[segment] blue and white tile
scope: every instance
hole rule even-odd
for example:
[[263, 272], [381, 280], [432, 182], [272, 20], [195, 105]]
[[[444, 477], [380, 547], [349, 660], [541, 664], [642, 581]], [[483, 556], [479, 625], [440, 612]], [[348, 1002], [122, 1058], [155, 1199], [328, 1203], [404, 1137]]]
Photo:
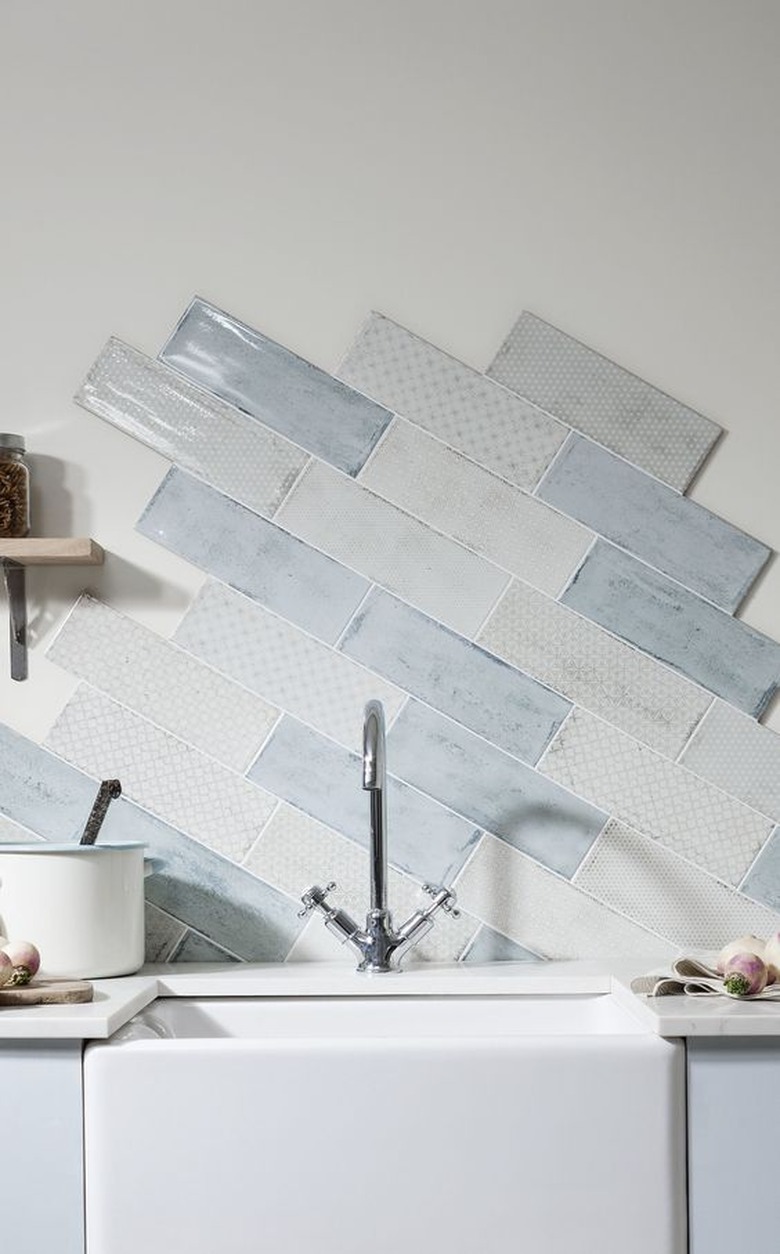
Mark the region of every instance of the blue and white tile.
[[667, 964], [676, 954], [676, 947], [589, 896], [499, 839], [486, 834], [455, 885], [459, 903], [473, 915], [542, 958], [565, 960], [587, 957], [597, 961], [635, 962], [649, 967], [657, 963]]
[[390, 733], [388, 743], [388, 764], [395, 775], [436, 799], [477, 826], [505, 840], [556, 872], [571, 878], [607, 820], [607, 814], [554, 784], [532, 769], [457, 724], [413, 700], [401, 712]]
[[351, 624], [340, 647], [350, 656], [383, 675], [406, 691], [524, 761], [535, 762], [571, 708], [570, 703], [532, 679], [386, 593], [374, 589]]
[[224, 948], [215, 944], [206, 937], [194, 930], [188, 929], [171, 955], [171, 961], [185, 963], [235, 963], [240, 960]]
[[540, 962], [539, 956], [521, 945], [484, 924], [483, 923], [461, 960], [468, 964], [483, 964], [495, 962]]
[[684, 491], [722, 431], [718, 425], [527, 311], [522, 313], [487, 372], [489, 376], [556, 417], [574, 427], [680, 491]]
[[372, 493], [343, 474], [319, 462], [312, 462], [276, 515], [278, 523], [305, 542], [314, 546], [468, 636], [476, 631], [508, 582], [507, 573]]
[[763, 726], [720, 700], [716, 700], [682, 754], [680, 761], [691, 770], [730, 793], [762, 813], [780, 823], [780, 734], [768, 727]]
[[780, 914], [780, 826], [774, 828], [773, 832], [748, 872], [740, 886], [742, 892]]
[[297, 904], [275, 888], [122, 797], [109, 808], [99, 839], [107, 844], [136, 840], [146, 844], [153, 859], [154, 873], [144, 882], [147, 901], [181, 923], [208, 937], [211, 941], [246, 961], [282, 962], [303, 928]]
[[339, 377], [519, 487], [533, 488], [567, 435], [566, 428], [549, 415], [378, 313], [371, 314], [338, 371]]
[[367, 591], [368, 582], [335, 561], [189, 475], [175, 469], [168, 474], [136, 526], [140, 533], [326, 641], [335, 642]]
[[[369, 799], [362, 787], [361, 758], [287, 716], [279, 724], [248, 774], [251, 781], [364, 847], [369, 843]], [[472, 825], [399, 781], [390, 778], [387, 791], [390, 862], [418, 879], [449, 883], [465, 861], [480, 835]]]
[[736, 891], [661, 845], [619, 822], [612, 821], [596, 842], [574, 879], [575, 884], [589, 894], [643, 926], [656, 931], [683, 950], [720, 950], [725, 938], [748, 935], [767, 936], [780, 929], [780, 916]]
[[364, 704], [371, 699], [382, 700], [389, 723], [407, 698], [405, 693], [344, 655], [221, 584], [208, 582], [200, 591], [175, 632], [174, 640], [184, 649], [227, 674], [243, 686], [346, 747], [357, 750], [361, 744]]
[[94, 690], [82, 684], [65, 707], [46, 738], [47, 747], [95, 778], [118, 777], [128, 797], [186, 834], [235, 861], [242, 860], [273, 811], [275, 799], [204, 754]]
[[359, 482], [429, 525], [554, 597], [562, 590], [581, 561], [594, 538], [592, 532], [470, 460], [409, 422], [397, 418], [359, 476]]
[[751, 715], [760, 716], [780, 683], [780, 644], [720, 610], [614, 546], [598, 540], [562, 598], [564, 603]]
[[[370, 904], [370, 870], [368, 852], [352, 841], [291, 806], [282, 804], [277, 810], [245, 862], [246, 867], [297, 901], [313, 883], [325, 884], [335, 879], [337, 885], [328, 900], [346, 911], [362, 926]], [[455, 961], [473, 936], [479, 924], [466, 914], [453, 918], [445, 914], [414, 951], [416, 958], [435, 961]], [[424, 903], [431, 903], [421, 892], [419, 884], [391, 868], [388, 875], [388, 902], [396, 925], [400, 924]], [[355, 951], [336, 940], [334, 952], [355, 965]], [[326, 931], [322, 917], [314, 916], [318, 926]]]
[[358, 472], [392, 416], [387, 410], [279, 344], [197, 297], [193, 300], [160, 354], [161, 359], [197, 384], [273, 430], [349, 474]]
[[738, 884], [772, 830], [771, 822], [733, 797], [579, 708], [573, 712], [539, 764], [539, 769], [550, 778], [586, 798], [626, 824], [642, 832], [730, 884]]
[[262, 699], [203, 664], [173, 644], [90, 596], [82, 596], [47, 652], [49, 659], [119, 702], [235, 770], [244, 772], [270, 731], [280, 712]]
[[769, 548], [721, 518], [589, 440], [574, 434], [563, 448], [539, 488], [539, 497], [730, 613], [737, 609], [770, 556]]
[[670, 757], [676, 757], [713, 700], [710, 693], [575, 612], [522, 583], [514, 580], [478, 635], [477, 642], [507, 662], [544, 683], [574, 702]]
[[263, 427], [231, 405], [225, 404], [189, 382], [174, 371], [112, 337], [103, 349], [76, 395], [76, 402], [253, 510], [270, 518], [306, 463], [307, 457], [301, 449]]
[[0, 814], [13, 838], [27, 840], [29, 836], [18, 838], [15, 829], [19, 827], [46, 840], [61, 843], [79, 839], [94, 802], [97, 786], [96, 781], [64, 762], [54, 754], [0, 722]]

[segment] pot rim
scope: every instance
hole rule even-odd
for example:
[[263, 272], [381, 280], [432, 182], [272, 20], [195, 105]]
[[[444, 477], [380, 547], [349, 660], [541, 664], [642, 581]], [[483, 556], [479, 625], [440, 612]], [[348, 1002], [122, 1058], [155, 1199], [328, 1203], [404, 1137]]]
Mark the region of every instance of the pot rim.
[[122, 851], [149, 848], [145, 842], [128, 842], [87, 845], [81, 845], [77, 843], [52, 843], [43, 841], [39, 843], [34, 842], [13, 844], [7, 843], [0, 843], [0, 857], [4, 853], [37, 854], [62, 853], [77, 854], [81, 856], [85, 854], [103, 854]]

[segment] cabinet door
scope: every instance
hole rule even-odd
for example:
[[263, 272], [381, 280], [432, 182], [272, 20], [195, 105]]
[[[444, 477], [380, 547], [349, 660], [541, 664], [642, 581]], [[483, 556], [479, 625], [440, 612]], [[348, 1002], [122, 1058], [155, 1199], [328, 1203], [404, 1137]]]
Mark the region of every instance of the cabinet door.
[[777, 1146], [780, 1123], [780, 1041], [771, 1038], [691, 1039], [688, 1044], [690, 1254], [778, 1254], [780, 1243], [777, 1207]]
[[84, 1254], [81, 1042], [0, 1041], [0, 1070], [2, 1097], [1, 1139], [3, 1200], [0, 1248], [9, 1254]]

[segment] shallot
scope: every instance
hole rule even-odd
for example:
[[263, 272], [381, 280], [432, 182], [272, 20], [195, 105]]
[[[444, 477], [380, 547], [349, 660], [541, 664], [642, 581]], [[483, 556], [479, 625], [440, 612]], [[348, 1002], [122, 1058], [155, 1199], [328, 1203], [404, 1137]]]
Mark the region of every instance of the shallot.
[[723, 973], [730, 958], [738, 954], [753, 954], [764, 959], [765, 942], [754, 935], [744, 935], [724, 946], [720, 952], [716, 961], [716, 968], [718, 972]]
[[767, 968], [762, 958], [750, 952], [744, 952], [733, 955], [726, 963], [723, 982], [725, 990], [732, 995], [739, 996], [753, 995], [762, 992], [767, 983]]
[[28, 984], [40, 968], [40, 953], [32, 943], [25, 941], [18, 941], [5, 943], [2, 951], [10, 960], [12, 967], [12, 972], [6, 983], [10, 986], [20, 986]]

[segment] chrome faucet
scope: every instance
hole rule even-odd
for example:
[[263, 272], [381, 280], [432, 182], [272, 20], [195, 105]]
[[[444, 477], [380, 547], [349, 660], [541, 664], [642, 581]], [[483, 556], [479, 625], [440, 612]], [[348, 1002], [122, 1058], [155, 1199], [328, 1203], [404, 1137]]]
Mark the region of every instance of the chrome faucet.
[[432, 899], [428, 906], [415, 912], [396, 931], [387, 904], [386, 776], [385, 722], [382, 703], [373, 699], [365, 706], [363, 732], [363, 788], [370, 793], [370, 904], [364, 930], [344, 911], [329, 904], [326, 898], [337, 885], [332, 881], [324, 888], [315, 884], [302, 895], [303, 908], [300, 918], [316, 910], [324, 916], [326, 927], [344, 943], [350, 943], [361, 958], [358, 971], [385, 972], [398, 969], [403, 958], [433, 927], [433, 917], [440, 908], [457, 918], [455, 892], [442, 886], [423, 885], [424, 890]]

